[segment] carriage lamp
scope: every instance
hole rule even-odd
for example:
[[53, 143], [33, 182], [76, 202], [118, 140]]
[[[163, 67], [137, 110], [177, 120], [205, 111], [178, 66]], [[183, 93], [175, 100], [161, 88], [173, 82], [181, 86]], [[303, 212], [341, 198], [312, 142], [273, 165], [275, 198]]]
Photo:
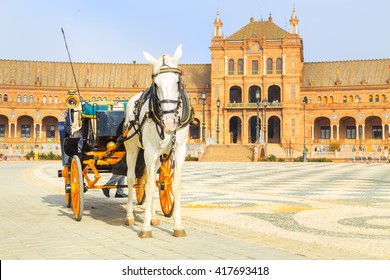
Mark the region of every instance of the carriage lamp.
[[65, 102], [67, 107], [70, 109], [74, 109], [79, 105], [80, 101], [75, 91], [69, 91], [68, 94], [68, 96]]

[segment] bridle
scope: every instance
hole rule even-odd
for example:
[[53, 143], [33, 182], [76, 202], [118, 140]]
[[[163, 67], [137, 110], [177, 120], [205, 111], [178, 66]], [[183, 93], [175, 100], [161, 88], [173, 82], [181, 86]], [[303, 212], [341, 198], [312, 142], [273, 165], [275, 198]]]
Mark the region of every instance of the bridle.
[[[173, 133], [172, 141], [174, 142], [176, 137], [176, 131], [179, 129], [189, 125], [192, 120], [194, 114], [194, 110], [191, 106], [189, 98], [184, 88], [184, 85], [182, 81], [182, 72], [179, 68], [171, 67], [165, 64], [165, 59], [163, 59], [163, 64], [157, 73], [152, 75], [152, 85], [142, 93], [141, 97], [135, 102], [133, 114], [134, 114], [134, 119], [129, 121], [124, 127], [124, 131], [119, 140], [123, 142], [138, 134], [142, 146], [142, 131], [141, 129], [145, 122], [145, 121], [150, 120], [154, 122], [156, 126], [156, 130], [161, 140], [165, 139], [163, 116], [167, 114], [174, 114], [175, 121], [177, 121], [176, 125], [176, 129]], [[171, 99], [164, 99], [160, 100], [157, 94], [157, 85], [155, 82], [155, 78], [159, 75], [165, 74], [166, 73], [173, 73], [179, 75], [178, 86], [179, 95], [177, 100]], [[149, 100], [149, 110], [142, 118], [141, 115], [142, 107], [144, 106], [147, 100]], [[163, 110], [161, 104], [176, 104], [176, 108], [169, 110]], [[131, 128], [135, 129], [133, 133], [129, 135]], [[171, 146], [175, 146], [173, 142]]]
[[[178, 68], [174, 68], [169, 66], [165, 64], [165, 59], [163, 59], [163, 64], [158, 72], [152, 75], [152, 80], [150, 103], [150, 110], [154, 115], [154, 120], [158, 122], [163, 124], [162, 117], [168, 114], [174, 114], [175, 120], [180, 121], [178, 116], [182, 103], [181, 99], [184, 94], [184, 86], [182, 82], [182, 71]], [[157, 94], [157, 89], [158, 87], [155, 81], [155, 78], [160, 75], [167, 73], [173, 73], [178, 75], [178, 90], [179, 94], [177, 100], [173, 99], [164, 99], [160, 100]], [[176, 108], [168, 110], [163, 110], [162, 105], [164, 104], [176, 104]]]

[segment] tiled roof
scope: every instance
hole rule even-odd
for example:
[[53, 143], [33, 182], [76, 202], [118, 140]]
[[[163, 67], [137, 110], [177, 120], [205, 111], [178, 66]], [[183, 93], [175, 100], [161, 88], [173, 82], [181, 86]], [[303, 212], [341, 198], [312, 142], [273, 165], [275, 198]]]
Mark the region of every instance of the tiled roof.
[[[99, 63], [73, 63], [76, 76], [79, 87], [104, 88], [146, 88], [150, 86], [152, 73], [152, 66], [147, 64], [121, 64]], [[32, 86], [36, 85], [38, 77], [41, 86], [50, 86], [55, 87], [59, 86], [68, 87], [75, 87], [75, 84], [70, 63], [64, 62], [51, 62], [29, 61], [7, 60], [0, 60], [0, 84], [8, 85], [12, 84], [26, 86]], [[211, 68], [211, 64], [184, 64], [178, 66], [183, 70], [184, 74], [183, 80], [187, 88], [203, 88], [206, 84], [210, 84]]]
[[243, 27], [238, 31], [227, 37], [226, 40], [230, 41], [250, 39], [253, 35], [259, 38], [274, 39], [281, 39], [287, 36], [289, 33], [279, 27], [271, 21], [253, 21]]
[[364, 84], [364, 80], [367, 85], [378, 85], [387, 84], [387, 81], [390, 77], [390, 59], [382, 59], [378, 60], [359, 60], [347, 61], [325, 62], [320, 62], [304, 63], [302, 71], [302, 87], [309, 87], [311, 82], [314, 87], [334, 86], [337, 80], [339, 80], [341, 86], [354, 86]]

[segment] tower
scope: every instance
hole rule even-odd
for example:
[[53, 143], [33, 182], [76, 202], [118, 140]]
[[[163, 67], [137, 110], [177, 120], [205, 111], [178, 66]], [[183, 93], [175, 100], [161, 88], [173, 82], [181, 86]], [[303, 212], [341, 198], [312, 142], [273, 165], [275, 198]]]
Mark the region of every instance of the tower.
[[298, 23], [299, 21], [296, 15], [295, 7], [294, 5], [292, 15], [290, 21], [290, 33], [293, 34], [298, 34]]
[[222, 26], [223, 24], [220, 18], [219, 10], [218, 9], [217, 14], [214, 23], [214, 29], [213, 38], [221, 38], [223, 37], [222, 30]]

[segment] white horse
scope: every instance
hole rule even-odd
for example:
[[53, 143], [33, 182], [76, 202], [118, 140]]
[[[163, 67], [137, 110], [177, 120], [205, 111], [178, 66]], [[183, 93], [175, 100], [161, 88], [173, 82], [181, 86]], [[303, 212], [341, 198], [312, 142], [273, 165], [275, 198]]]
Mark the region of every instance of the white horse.
[[146, 199], [143, 225], [138, 237], [145, 238], [152, 237], [151, 225], [159, 224], [158, 220], [153, 217], [154, 211], [153, 195], [156, 188], [156, 172], [160, 165], [160, 156], [164, 154], [171, 154], [175, 163], [172, 190], [174, 198], [174, 206], [173, 211], [174, 227], [173, 236], [181, 237], [186, 235], [181, 219], [180, 195], [181, 189], [181, 175], [186, 153], [186, 145], [188, 138], [188, 124], [183, 125], [182, 114], [186, 108], [181, 100], [184, 92], [181, 80], [181, 72], [178, 68], [178, 62], [182, 55], [182, 46], [178, 45], [174, 56], [164, 55], [157, 59], [145, 52], [143, 53], [147, 61], [153, 65], [153, 80], [148, 96], [144, 92], [136, 95], [129, 100], [126, 110], [125, 124], [128, 128], [128, 133], [134, 136], [124, 142], [126, 151], [128, 170], [127, 177], [129, 189], [126, 220], [126, 225], [135, 225], [132, 200], [132, 187], [134, 183], [136, 161], [139, 150], [143, 148], [147, 174], [145, 190]]

